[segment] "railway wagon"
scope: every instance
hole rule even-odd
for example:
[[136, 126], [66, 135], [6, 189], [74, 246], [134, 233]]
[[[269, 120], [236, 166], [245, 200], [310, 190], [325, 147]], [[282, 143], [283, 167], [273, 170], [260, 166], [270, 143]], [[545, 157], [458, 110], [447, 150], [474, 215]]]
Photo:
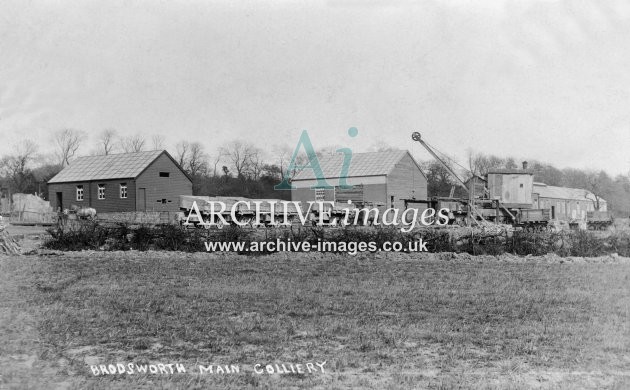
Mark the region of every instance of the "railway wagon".
[[516, 217], [516, 221], [515, 226], [520, 226], [528, 229], [537, 230], [541, 229], [547, 226], [550, 220], [550, 211], [547, 209], [519, 209]]
[[587, 228], [590, 230], [604, 230], [613, 224], [614, 220], [612, 214], [608, 211], [587, 211]]

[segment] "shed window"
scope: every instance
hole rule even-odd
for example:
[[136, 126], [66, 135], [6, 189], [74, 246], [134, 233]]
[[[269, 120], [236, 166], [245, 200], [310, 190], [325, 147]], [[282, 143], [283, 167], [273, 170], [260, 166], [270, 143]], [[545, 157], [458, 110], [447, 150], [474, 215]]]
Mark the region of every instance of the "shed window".
[[103, 200], [101, 199], [105, 199], [105, 184], [98, 184], [98, 199]]
[[126, 199], [127, 197], [127, 183], [121, 183], [120, 186], [120, 198]]
[[159, 177], [170, 177], [170, 172], [159, 172]]
[[77, 185], [76, 188], [76, 200], [79, 201], [83, 201], [84, 199], [84, 192], [83, 185]]

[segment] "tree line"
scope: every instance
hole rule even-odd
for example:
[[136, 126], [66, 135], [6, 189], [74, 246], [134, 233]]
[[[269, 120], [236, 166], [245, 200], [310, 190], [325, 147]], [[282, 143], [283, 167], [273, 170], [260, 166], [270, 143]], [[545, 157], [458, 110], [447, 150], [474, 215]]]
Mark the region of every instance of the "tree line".
[[[207, 150], [202, 143], [181, 141], [169, 152], [193, 180], [193, 194], [198, 195], [225, 196], [242, 196], [254, 198], [273, 198], [290, 199], [290, 191], [277, 191], [272, 188], [280, 182], [294, 150], [287, 145], [279, 145], [269, 150], [264, 150], [252, 143], [240, 140], [233, 140], [211, 152]], [[122, 136], [113, 129], [107, 129], [100, 132], [94, 141], [89, 142], [85, 132], [72, 129], [61, 129], [52, 134], [52, 152], [42, 154], [37, 144], [31, 140], [23, 140], [14, 145], [13, 152], [0, 158], [0, 185], [5, 193], [38, 193], [48, 200], [46, 182], [79, 155], [97, 155], [167, 149], [163, 135], [155, 135], [149, 138], [141, 134]], [[534, 173], [534, 181], [549, 185], [585, 189], [608, 202], [609, 207], [615, 210], [618, 214], [626, 216], [630, 214], [630, 175], [609, 176], [605, 171], [585, 170], [570, 168], [559, 169], [545, 162], [529, 160], [529, 167]], [[475, 175], [483, 177], [491, 169], [513, 169], [521, 167], [513, 157], [504, 157], [469, 151], [466, 166], [461, 165], [447, 156], [442, 156], [445, 163], [465, 181]], [[429, 196], [465, 196], [464, 191], [457, 186], [456, 180], [437, 160], [420, 161], [422, 168], [427, 176]], [[336, 148], [328, 147], [317, 151], [318, 155], [334, 153]], [[304, 164], [307, 158], [301, 155], [297, 164]], [[297, 172], [289, 172], [292, 177]]]
[[[193, 193], [197, 195], [236, 196], [290, 199], [290, 193], [286, 191], [276, 191], [272, 188], [280, 182], [288, 164], [292, 151], [288, 146], [280, 145], [267, 152], [252, 143], [240, 140], [234, 140], [212, 152], [208, 152], [200, 142], [181, 141], [169, 152], [193, 181]], [[72, 129], [62, 129], [52, 135], [52, 150], [47, 153], [41, 153], [37, 144], [31, 140], [23, 140], [13, 145], [13, 152], [0, 158], [0, 186], [3, 191], [3, 196], [13, 193], [37, 193], [48, 199], [46, 183], [74, 159], [80, 155], [105, 155], [167, 149], [164, 137], [158, 134], [148, 138], [140, 134], [121, 136], [113, 129], [107, 129], [100, 132], [94, 141], [89, 142], [85, 132]], [[301, 156], [298, 163], [302, 164], [307, 161]]]

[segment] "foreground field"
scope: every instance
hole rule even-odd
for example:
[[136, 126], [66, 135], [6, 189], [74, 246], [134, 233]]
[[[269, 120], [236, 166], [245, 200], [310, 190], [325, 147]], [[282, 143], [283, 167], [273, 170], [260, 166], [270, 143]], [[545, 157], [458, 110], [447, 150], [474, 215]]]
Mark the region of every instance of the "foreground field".
[[[241, 388], [245, 387], [340, 388], [625, 388], [630, 387], [630, 260], [612, 257], [598, 259], [491, 257], [445, 254], [330, 255], [304, 254], [246, 257], [228, 254], [140, 252], [82, 252], [61, 254], [53, 253], [16, 257], [0, 256], [0, 388]], [[94, 375], [91, 366], [115, 364], [183, 364], [187, 373]], [[239, 373], [199, 373], [198, 365], [239, 366]], [[297, 373], [297, 364], [325, 362], [323, 371]], [[275, 370], [284, 366], [289, 373], [259, 374], [253, 370], [269, 364]]]

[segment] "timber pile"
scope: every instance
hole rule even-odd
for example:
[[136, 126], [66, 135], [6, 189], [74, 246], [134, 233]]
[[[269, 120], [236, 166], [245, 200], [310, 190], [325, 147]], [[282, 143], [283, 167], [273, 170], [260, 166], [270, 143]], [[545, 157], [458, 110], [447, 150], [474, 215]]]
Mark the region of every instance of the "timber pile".
[[479, 238], [483, 238], [501, 236], [511, 236], [514, 230], [513, 226], [507, 225], [503, 225], [487, 224], [487, 225], [471, 227], [455, 227], [449, 230], [449, 233], [452, 238], [456, 240], [474, 237]]
[[13, 254], [20, 254], [20, 248], [16, 241], [9, 235], [4, 226], [0, 225], [0, 253]]

